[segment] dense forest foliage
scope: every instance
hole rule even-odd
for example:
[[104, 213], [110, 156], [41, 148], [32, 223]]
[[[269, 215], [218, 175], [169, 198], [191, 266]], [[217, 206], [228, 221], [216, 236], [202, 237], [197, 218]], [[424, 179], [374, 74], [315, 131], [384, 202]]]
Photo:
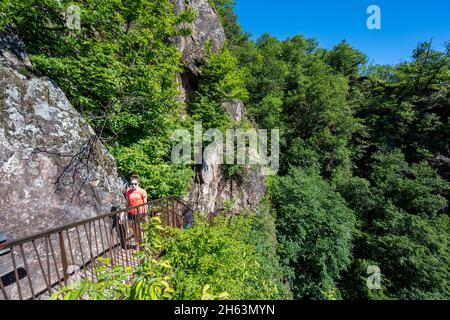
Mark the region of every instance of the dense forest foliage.
[[[364, 54], [343, 41], [330, 50], [321, 49], [315, 40], [299, 35], [281, 41], [266, 33], [254, 42], [240, 29], [230, 1], [217, 2], [230, 40], [229, 46], [238, 58], [240, 67], [248, 74], [245, 84], [249, 94], [247, 109], [257, 125], [263, 128], [280, 128], [282, 135], [282, 170], [270, 185], [271, 201], [277, 213], [276, 225], [280, 246], [279, 254], [295, 298], [321, 299], [330, 291], [335, 298], [352, 299], [449, 299], [449, 222], [448, 213], [450, 158], [449, 57], [450, 43], [436, 51], [430, 42], [420, 43], [412, 54], [412, 60], [393, 66], [368, 65]], [[365, 280], [368, 265], [379, 266], [382, 276], [382, 290], [368, 290]]]
[[[219, 13], [227, 36], [226, 48], [211, 54], [202, 69], [199, 87], [186, 117], [180, 119], [181, 106], [176, 103], [176, 73], [181, 71], [180, 54], [170, 40], [174, 35], [187, 35], [190, 31], [177, 27], [182, 21], [192, 21], [194, 14], [190, 10], [175, 17], [169, 0], [114, 0], [82, 1], [82, 29], [74, 32], [64, 28], [60, 16], [66, 2], [49, 0], [2, 0], [2, 24], [13, 22], [26, 43], [36, 71], [55, 80], [73, 104], [89, 121], [111, 151], [124, 175], [139, 171], [150, 196], [181, 195], [187, 190], [192, 176], [192, 169], [170, 163], [171, 132], [180, 125], [190, 129], [192, 120], [203, 120], [207, 128], [236, 126], [221, 105], [223, 99], [239, 98], [245, 102], [249, 123], [263, 129], [279, 128], [281, 135], [281, 168], [277, 177], [267, 177], [268, 196], [259, 213], [244, 213], [232, 218], [220, 217], [211, 229], [200, 217], [197, 224], [186, 232], [171, 231], [160, 239], [167, 251], [166, 261], [149, 262], [147, 277], [137, 278], [145, 282], [150, 276], [158, 280], [158, 290], [140, 294], [132, 290], [118, 293], [131, 298], [191, 298], [306, 299], [450, 299], [449, 249], [450, 239], [449, 202], [450, 196], [449, 43], [437, 50], [430, 42], [420, 43], [412, 53], [411, 61], [392, 66], [370, 65], [365, 54], [343, 41], [330, 50], [320, 48], [316, 40], [297, 35], [282, 41], [266, 34], [255, 41], [239, 27], [231, 0], [210, 0]], [[366, 284], [368, 266], [378, 266], [381, 271], [381, 290], [370, 290]], [[109, 285], [102, 287], [83, 286], [96, 294]], [[126, 275], [118, 271], [116, 279]], [[209, 284], [217, 295], [209, 293]]]

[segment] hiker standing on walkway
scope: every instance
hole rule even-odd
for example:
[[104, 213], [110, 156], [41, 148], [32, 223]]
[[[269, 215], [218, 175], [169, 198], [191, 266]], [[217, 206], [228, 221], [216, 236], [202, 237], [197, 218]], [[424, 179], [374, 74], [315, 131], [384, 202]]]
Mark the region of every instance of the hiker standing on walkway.
[[[132, 207], [138, 206], [147, 203], [147, 193], [144, 189], [140, 188], [140, 179], [138, 175], [133, 175], [130, 180], [131, 188], [126, 192], [127, 206]], [[140, 224], [147, 213], [148, 209], [146, 205], [135, 208], [129, 209], [128, 214], [128, 219], [131, 223], [136, 243], [139, 246], [141, 242], [141, 231]]]

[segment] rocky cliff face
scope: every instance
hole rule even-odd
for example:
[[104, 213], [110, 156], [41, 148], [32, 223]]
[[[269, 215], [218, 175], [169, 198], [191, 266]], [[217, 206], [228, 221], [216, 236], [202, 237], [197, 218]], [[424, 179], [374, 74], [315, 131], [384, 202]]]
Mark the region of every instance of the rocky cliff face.
[[172, 0], [174, 6], [174, 10], [177, 14], [190, 8], [192, 8], [196, 13], [196, 18], [194, 22], [185, 26], [190, 28], [192, 32], [191, 36], [187, 37], [178, 37], [175, 41], [177, 46], [183, 55], [183, 61], [186, 68], [190, 70], [193, 74], [198, 75], [199, 72], [197, 63], [202, 61], [205, 57], [205, 43], [209, 41], [211, 45], [212, 50], [215, 51], [222, 47], [225, 41], [225, 34], [223, 29], [217, 12], [210, 4], [208, 0]]
[[[226, 177], [222, 172], [218, 158], [219, 150], [205, 157], [203, 166], [197, 169], [195, 178], [187, 200], [194, 209], [204, 212], [216, 213], [231, 203], [236, 211], [246, 208], [256, 208], [266, 191], [265, 186], [265, 178], [261, 168], [248, 166], [244, 170], [242, 177], [237, 179]], [[210, 4], [208, 0], [172, 0], [176, 13], [191, 7], [196, 13], [196, 20], [190, 25], [192, 32], [190, 37], [176, 39], [175, 42], [183, 56], [185, 71], [179, 78], [181, 96], [178, 98], [188, 105], [195, 93], [197, 80], [200, 75], [198, 66], [205, 58], [204, 45], [209, 41], [214, 52], [223, 47], [226, 37], [217, 12]], [[224, 102], [223, 107], [235, 121], [241, 120], [245, 115], [245, 108], [243, 103], [238, 100]]]
[[0, 196], [0, 230], [5, 231], [9, 240], [90, 217], [109, 211], [112, 205], [123, 206], [123, 190], [114, 161], [102, 144], [96, 138], [94, 132], [71, 105], [64, 94], [57, 85], [47, 78], [28, 77], [24, 75], [31, 65], [25, 53], [23, 43], [10, 30], [0, 36]]

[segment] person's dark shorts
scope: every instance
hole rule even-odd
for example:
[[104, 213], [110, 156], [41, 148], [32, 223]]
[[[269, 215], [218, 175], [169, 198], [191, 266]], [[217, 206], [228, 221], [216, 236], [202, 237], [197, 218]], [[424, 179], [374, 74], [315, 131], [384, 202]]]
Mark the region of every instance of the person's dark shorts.
[[131, 221], [140, 223], [142, 220], [143, 222], [144, 214], [145, 213], [135, 214], [128, 213], [128, 220]]

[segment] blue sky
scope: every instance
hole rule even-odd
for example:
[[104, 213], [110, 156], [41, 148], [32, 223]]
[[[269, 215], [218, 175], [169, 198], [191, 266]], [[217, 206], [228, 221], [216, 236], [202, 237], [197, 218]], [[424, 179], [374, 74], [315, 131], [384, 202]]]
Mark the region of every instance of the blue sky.
[[[362, 0], [317, 0], [313, 1], [299, 0], [236, 0], [235, 10], [240, 23], [244, 30], [251, 33], [255, 39], [266, 31], [281, 40], [299, 33], [318, 39], [320, 47], [331, 48], [344, 39], [367, 55], [370, 62], [380, 64], [393, 64], [403, 61], [409, 61], [412, 51], [416, 47], [418, 42], [429, 40], [433, 38], [434, 47], [442, 51], [442, 44], [450, 40], [450, 0], [374, 0], [370, 1]], [[381, 30], [369, 30], [366, 26], [366, 22], [369, 15], [365, 12], [370, 4], [378, 5], [381, 9]]]

